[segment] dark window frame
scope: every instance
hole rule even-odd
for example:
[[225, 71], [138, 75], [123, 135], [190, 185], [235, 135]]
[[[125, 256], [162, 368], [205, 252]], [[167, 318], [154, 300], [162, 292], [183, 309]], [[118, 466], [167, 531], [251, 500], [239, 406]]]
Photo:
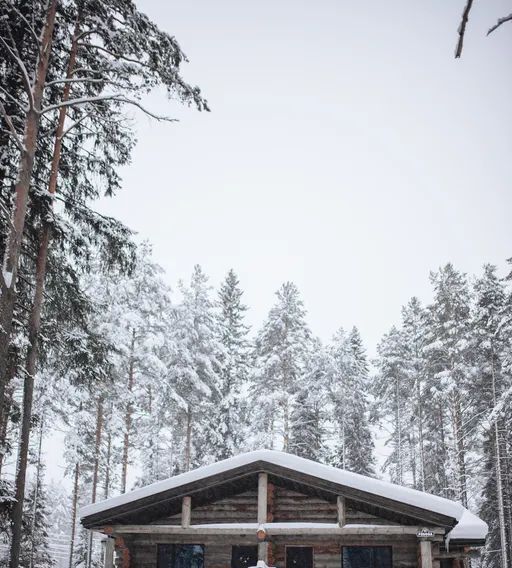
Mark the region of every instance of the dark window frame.
[[[390, 568], [393, 568], [393, 545], [341, 545], [341, 568], [345, 568], [344, 563], [344, 556], [343, 552], [345, 548], [356, 548], [377, 549], [390, 549]], [[372, 568], [376, 568], [373, 565]]]
[[204, 568], [205, 564], [205, 545], [201, 543], [158, 543], [156, 546], [156, 556], [157, 562], [156, 564], [157, 568], [161, 568], [160, 563], [160, 547], [171, 547], [171, 568], [175, 568], [176, 557], [176, 553], [177, 547], [183, 547], [188, 546], [201, 547], [202, 550], [203, 564], [202, 568]]
[[311, 556], [312, 564], [312, 568], [316, 567], [315, 566], [315, 547], [311, 545], [293, 544], [289, 544], [291, 545], [285, 545], [285, 555], [284, 560], [285, 568], [288, 568], [287, 561], [287, 550], [290, 548], [306, 548], [311, 549], [312, 553]]

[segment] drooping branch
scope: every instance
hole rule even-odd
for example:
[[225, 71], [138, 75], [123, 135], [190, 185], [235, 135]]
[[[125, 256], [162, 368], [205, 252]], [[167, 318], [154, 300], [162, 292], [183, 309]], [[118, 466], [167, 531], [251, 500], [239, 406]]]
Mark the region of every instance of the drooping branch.
[[462, 53], [465, 34], [470, 12], [473, 4], [473, 0], [467, 0], [465, 7], [462, 14], [461, 22], [458, 29], [458, 40], [455, 53], [455, 58], [460, 58]]
[[488, 36], [502, 25], [507, 22], [512, 21], [512, 13], [509, 15], [499, 19], [498, 20], [495, 25], [490, 28], [487, 33]]
[[109, 95], [101, 95], [94, 97], [82, 97], [73, 99], [52, 105], [50, 105], [42, 110], [41, 115], [63, 107], [78, 106], [90, 103], [105, 101], [115, 101], [137, 107], [138, 108], [147, 115], [159, 121], [173, 122], [177, 122], [177, 120], [169, 117], [155, 114], [148, 110], [137, 101], [129, 98], [120, 93], [116, 93]]
[[21, 58], [9, 45], [4, 38], [0, 36], [0, 41], [16, 64], [20, 69], [23, 82], [26, 91], [29, 99], [30, 108], [33, 108], [34, 101], [33, 100], [32, 86], [30, 80], [28, 72]]
[[19, 149], [22, 151], [24, 150], [24, 146], [22, 140], [19, 135], [14, 125], [10, 116], [7, 112], [2, 102], [0, 102], [0, 114], [3, 118], [9, 128], [9, 132], [14, 140]]

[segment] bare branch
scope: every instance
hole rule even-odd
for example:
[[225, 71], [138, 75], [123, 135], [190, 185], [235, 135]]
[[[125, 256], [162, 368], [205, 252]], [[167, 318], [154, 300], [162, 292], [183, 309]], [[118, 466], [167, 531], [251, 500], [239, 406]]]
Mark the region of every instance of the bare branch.
[[19, 149], [23, 152], [25, 149], [22, 140], [19, 136], [13, 123], [11, 118], [7, 112], [2, 102], [0, 102], [0, 112], [9, 128], [10, 133]]
[[512, 21], [512, 13], [502, 18], [498, 19], [497, 23], [488, 30], [487, 35], [489, 35], [497, 29], [503, 24], [509, 21]]
[[461, 22], [458, 29], [458, 36], [459, 36], [456, 48], [455, 54], [455, 58], [460, 58], [462, 53], [465, 34], [470, 12], [473, 4], [473, 0], [467, 0], [465, 7], [462, 14]]
[[40, 41], [40, 39], [33, 28], [30, 23], [22, 13], [22, 12], [18, 10], [12, 2], [10, 4], [10, 8], [21, 18], [27, 27], [35, 41], [36, 45], [39, 45]]
[[0, 84], [0, 91], [2, 91], [11, 101], [13, 103], [18, 106], [18, 108], [24, 112], [27, 112], [27, 108], [18, 100], [12, 95], [3, 87]]
[[0, 35], [0, 41], [14, 60], [20, 69], [21, 70], [22, 78], [25, 88], [29, 98], [29, 102], [30, 108], [33, 108], [33, 97], [32, 88], [28, 73], [26, 68], [23, 62], [20, 57], [16, 54], [5, 40]]
[[63, 139], [71, 130], [77, 126], [87, 118], [91, 116], [93, 113], [92, 111], [87, 113], [86, 113], [80, 118], [74, 122], [64, 131], [60, 137], [60, 139]]

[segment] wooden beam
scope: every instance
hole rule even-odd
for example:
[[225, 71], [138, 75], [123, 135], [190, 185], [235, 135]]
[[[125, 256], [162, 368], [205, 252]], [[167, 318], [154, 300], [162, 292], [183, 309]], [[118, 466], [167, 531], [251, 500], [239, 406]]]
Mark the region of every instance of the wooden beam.
[[114, 568], [114, 552], [115, 538], [108, 537], [105, 542], [104, 557], [104, 568]]
[[267, 494], [268, 486], [268, 475], [264, 472], [260, 472], [258, 478], [258, 498], [257, 521], [259, 524], [263, 524], [267, 522], [267, 504], [268, 492]]
[[431, 541], [427, 540], [421, 540], [419, 543], [419, 568], [433, 568], [432, 545]]
[[[256, 541], [258, 530], [264, 529], [266, 535], [290, 535], [294, 536], [313, 535], [336, 535], [340, 536], [357, 535], [375, 535], [379, 536], [396, 535], [415, 535], [421, 527], [415, 526], [385, 525], [359, 526], [355, 525], [346, 525], [342, 527], [330, 523], [310, 525], [306, 523], [267, 523], [260, 525], [256, 523], [192, 525], [186, 528], [174, 525], [115, 525], [111, 528], [114, 534], [163, 534], [192, 536], [193, 535], [242, 535], [253, 536]], [[443, 530], [436, 528], [431, 530], [437, 535], [445, 534]]]
[[268, 567], [268, 542], [259, 542], [258, 545], [258, 561], [263, 561]]
[[338, 524], [341, 528], [342, 527], [346, 524], [346, 510], [345, 497], [338, 495], [337, 498], [337, 514]]
[[186, 528], [190, 527], [191, 523], [191, 496], [184, 496], [182, 499], [181, 528]]

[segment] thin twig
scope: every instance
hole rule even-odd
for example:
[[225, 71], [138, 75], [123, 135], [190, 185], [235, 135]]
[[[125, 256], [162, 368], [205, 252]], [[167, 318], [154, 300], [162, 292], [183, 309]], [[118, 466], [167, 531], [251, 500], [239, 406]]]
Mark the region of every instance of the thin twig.
[[487, 35], [489, 35], [497, 29], [503, 24], [509, 21], [512, 21], [512, 13], [502, 18], [498, 19], [497, 23], [488, 30]]
[[473, 2], [473, 0], [467, 0], [462, 16], [460, 25], [458, 29], [458, 36], [459, 36], [455, 53], [455, 58], [460, 58], [462, 53], [465, 34], [466, 28], [468, 21]]

